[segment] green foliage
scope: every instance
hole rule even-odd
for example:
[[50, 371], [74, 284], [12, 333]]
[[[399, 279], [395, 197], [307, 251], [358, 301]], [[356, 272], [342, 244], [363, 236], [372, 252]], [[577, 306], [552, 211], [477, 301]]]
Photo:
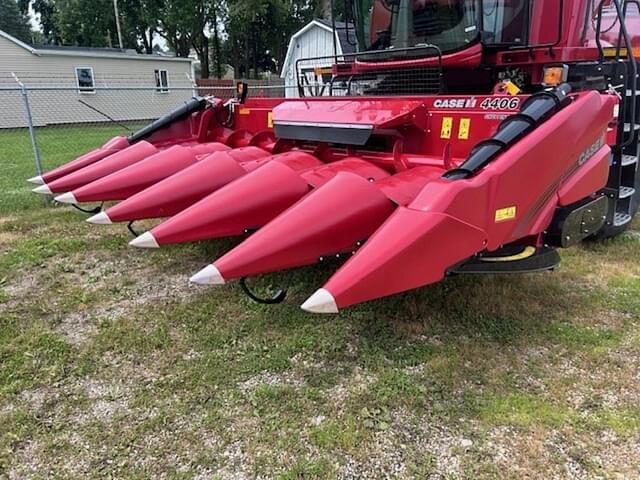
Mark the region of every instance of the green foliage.
[[5, 317], [0, 324], [0, 399], [6, 395], [15, 393], [35, 385], [51, 383], [64, 378], [67, 374], [65, 366], [73, 359], [73, 349], [58, 336], [47, 332], [38, 322], [24, 329], [19, 320]]
[[542, 425], [557, 428], [574, 419], [574, 413], [571, 409], [559, 406], [551, 402], [530, 394], [512, 393], [505, 395], [485, 395], [481, 398], [476, 399], [479, 403], [478, 413], [480, 418], [490, 423], [501, 425], [512, 425], [527, 428], [537, 425]]
[[228, 8], [228, 18], [224, 28], [229, 34], [229, 40], [227, 44], [228, 51], [235, 56], [236, 76], [258, 78], [258, 71], [279, 72], [285, 57], [290, 36], [313, 18], [313, 4], [296, 0], [230, 0]]
[[25, 42], [30, 43], [31, 41], [30, 29], [27, 17], [20, 10], [15, 0], [0, 0], [0, 30], [1, 30]]
[[[95, 47], [118, 47], [117, 29], [112, 0], [97, 0], [90, 2], [83, 0], [20, 0], [22, 10], [26, 12], [30, 2], [34, 12], [39, 14], [44, 43], [63, 45]], [[140, 3], [122, 2], [119, 6], [121, 10], [121, 25], [123, 29], [123, 47], [140, 49], [139, 42], [141, 38], [137, 35], [145, 29], [138, 26], [146, 23], [139, 16]]]

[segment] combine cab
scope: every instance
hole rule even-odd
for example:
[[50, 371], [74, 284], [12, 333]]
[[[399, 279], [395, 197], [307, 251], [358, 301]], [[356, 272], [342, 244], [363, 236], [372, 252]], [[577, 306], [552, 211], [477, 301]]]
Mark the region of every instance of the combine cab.
[[553, 269], [560, 260], [555, 248], [570, 246], [589, 237], [608, 238], [628, 228], [640, 204], [638, 154], [640, 113], [637, 108], [638, 73], [635, 56], [640, 32], [638, 1], [385, 0], [352, 0], [346, 13], [346, 37], [358, 44], [359, 54], [297, 60], [298, 97], [283, 99], [247, 98], [246, 86], [240, 83], [237, 97], [225, 103], [212, 98], [197, 98], [128, 138], [116, 137], [100, 148], [31, 181], [41, 184], [35, 192], [58, 194], [57, 201], [71, 203], [120, 201], [88, 219], [91, 224], [110, 224], [150, 218], [169, 218], [131, 241], [132, 246], [154, 248], [169, 244], [244, 235], [245, 241], [191, 277], [194, 283], [216, 284], [319, 262], [328, 257], [349, 258], [301, 307], [310, 312], [330, 313], [358, 303], [431, 284], [451, 274], [535, 272]]

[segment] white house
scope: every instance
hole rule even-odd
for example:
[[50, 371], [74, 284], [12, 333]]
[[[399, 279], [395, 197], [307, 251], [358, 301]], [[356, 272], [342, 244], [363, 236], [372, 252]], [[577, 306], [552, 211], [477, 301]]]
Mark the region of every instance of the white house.
[[46, 46], [31, 46], [0, 30], [0, 128], [26, 126], [23, 103], [18, 93], [6, 89], [18, 86], [15, 77], [28, 87], [34, 122], [37, 126], [70, 123], [99, 122], [108, 121], [107, 116], [119, 121], [142, 120], [157, 118], [193, 96], [193, 75], [192, 60], [159, 54], [139, 54], [132, 50], [97, 48]]
[[[298, 84], [296, 68], [300, 71], [300, 75], [306, 77], [305, 81], [308, 88], [312, 88], [316, 90], [315, 94], [322, 95], [328, 95], [328, 89], [322, 90], [323, 72], [326, 80], [328, 69], [332, 64], [334, 54], [338, 57], [356, 52], [356, 41], [353, 26], [346, 28], [345, 22], [336, 22], [336, 32], [333, 31], [331, 21], [315, 19], [298, 31], [291, 37], [280, 77], [285, 80], [285, 91], [287, 97], [298, 97]], [[327, 57], [321, 59], [311, 60], [303, 62], [296, 62], [300, 59], [313, 59], [318, 57]], [[334, 37], [336, 40], [334, 52]]]

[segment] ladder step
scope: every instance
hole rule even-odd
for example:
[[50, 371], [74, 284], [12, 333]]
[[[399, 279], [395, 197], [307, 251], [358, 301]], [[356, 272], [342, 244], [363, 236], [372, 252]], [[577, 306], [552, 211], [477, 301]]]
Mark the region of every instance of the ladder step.
[[[625, 123], [624, 126], [624, 132], [627, 133], [631, 131], [631, 124], [629, 123]], [[633, 127], [633, 130], [636, 131], [640, 130], [640, 124], [635, 123]]]
[[627, 155], [623, 154], [621, 160], [621, 166], [624, 166], [623, 167], [635, 164], [638, 162], [638, 157], [634, 155]]
[[[627, 97], [631, 97], [633, 92], [632, 89], [627, 89], [626, 91], [626, 95]], [[640, 98], [640, 90], [636, 90], [635, 93], [636, 97], [639, 98]]]
[[619, 189], [619, 199], [622, 199], [627, 198], [635, 194], [635, 189], [632, 187], [624, 186], [620, 186]]
[[619, 227], [625, 225], [630, 222], [631, 222], [632, 218], [631, 214], [620, 212], [616, 212], [615, 214], [613, 223], [615, 227]]

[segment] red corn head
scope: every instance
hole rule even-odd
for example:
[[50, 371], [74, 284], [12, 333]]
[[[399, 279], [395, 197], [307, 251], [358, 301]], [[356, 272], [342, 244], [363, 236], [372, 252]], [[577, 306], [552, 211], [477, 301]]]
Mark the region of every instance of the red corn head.
[[28, 181], [37, 185], [41, 185], [48, 184], [60, 178], [109, 156], [130, 146], [126, 137], [121, 136], [117, 136], [108, 141], [101, 147], [92, 151], [82, 155], [74, 160], [49, 171], [39, 176], [29, 179]]
[[216, 152], [175, 174], [130, 197], [116, 205], [88, 219], [87, 222], [102, 224], [152, 218], [167, 217], [175, 215], [230, 182], [244, 175], [263, 162], [271, 158], [269, 153], [257, 147], [243, 147], [223, 152]]
[[322, 288], [317, 291], [301, 306], [305, 310], [318, 313], [336, 313], [339, 308], [411, 289], [441, 280], [449, 267], [482, 250], [486, 244], [486, 233], [481, 230], [446, 214], [399, 207], [365, 244], [362, 248], [341, 267]]
[[132, 246], [155, 247], [165, 244], [188, 242], [243, 234], [245, 230], [259, 227], [274, 217], [308, 192], [310, 188], [308, 184], [300, 175], [298, 171], [322, 164], [319, 159], [305, 152], [293, 151], [278, 156], [278, 160], [270, 162], [250, 174], [244, 176], [208, 196], [131, 242]]
[[163, 244], [177, 243], [239, 235], [264, 225], [308, 193], [314, 185], [307, 180], [307, 176], [318, 184], [325, 182], [341, 171], [353, 171], [360, 175], [373, 180], [389, 176], [385, 171], [360, 159], [346, 159], [326, 166], [315, 157], [304, 152], [294, 151], [278, 156], [277, 160], [271, 162], [219, 190], [130, 243], [135, 246], [143, 246], [156, 247]]
[[371, 182], [353, 173], [342, 172], [294, 205], [214, 263], [219, 276], [212, 278], [204, 271], [191, 279], [198, 283], [210, 283], [212, 279], [217, 283], [231, 279], [314, 263], [324, 254], [333, 254], [352, 250], [358, 240], [365, 238], [373, 231], [390, 215], [394, 208], [392, 202]]
[[[70, 192], [80, 187], [137, 163], [149, 157], [166, 152], [166, 150], [159, 150], [148, 142], [141, 141], [124, 150], [116, 153], [102, 160], [70, 174], [55, 181], [48, 185], [50, 191], [55, 193]], [[206, 148], [210, 152], [230, 149], [226, 145], [219, 143], [211, 143], [198, 146], [198, 148]], [[60, 199], [60, 201], [73, 203], [71, 198], [67, 199]]]
[[133, 164], [145, 158], [158, 152], [157, 148], [148, 142], [144, 141], [140, 141], [103, 159], [82, 168], [49, 183], [35, 189], [34, 192], [47, 194], [68, 192], [97, 179]]
[[150, 156], [134, 164], [87, 184], [57, 198], [57, 201], [72, 203], [99, 201], [123, 200], [180, 171], [198, 162], [198, 155], [206, 155], [212, 148], [217, 149], [219, 144], [202, 144], [192, 147], [174, 146]]
[[359, 242], [367, 238], [391, 215], [398, 202], [410, 201], [428, 181], [441, 175], [441, 169], [429, 167], [420, 167], [389, 177], [385, 177], [374, 183], [350, 172], [342, 172], [308, 195], [248, 238], [242, 243], [191, 279], [198, 283], [222, 283], [226, 280], [315, 263], [322, 256], [353, 252]]

